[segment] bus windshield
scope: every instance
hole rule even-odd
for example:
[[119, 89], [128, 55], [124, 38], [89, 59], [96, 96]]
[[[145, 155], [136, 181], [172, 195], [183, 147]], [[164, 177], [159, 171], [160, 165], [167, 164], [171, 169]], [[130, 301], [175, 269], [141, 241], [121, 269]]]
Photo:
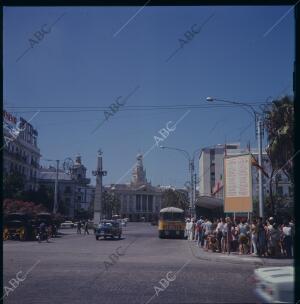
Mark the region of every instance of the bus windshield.
[[160, 219], [162, 220], [179, 221], [183, 221], [184, 219], [184, 213], [175, 213], [169, 212], [165, 212], [160, 214]]

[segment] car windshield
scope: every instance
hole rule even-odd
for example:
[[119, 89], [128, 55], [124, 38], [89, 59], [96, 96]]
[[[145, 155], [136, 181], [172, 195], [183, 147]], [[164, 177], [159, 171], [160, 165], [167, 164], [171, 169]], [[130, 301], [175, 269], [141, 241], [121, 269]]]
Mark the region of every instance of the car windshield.
[[103, 222], [105, 223], [100, 223], [100, 227], [112, 227], [112, 223], [108, 222]]

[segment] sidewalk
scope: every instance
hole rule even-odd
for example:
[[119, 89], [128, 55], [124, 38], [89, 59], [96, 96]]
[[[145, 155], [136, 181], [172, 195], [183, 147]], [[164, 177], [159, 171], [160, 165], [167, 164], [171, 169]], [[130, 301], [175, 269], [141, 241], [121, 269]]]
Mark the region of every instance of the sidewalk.
[[224, 254], [216, 252], [209, 251], [205, 251], [200, 246], [199, 248], [195, 241], [187, 241], [189, 246], [194, 257], [202, 260], [206, 260], [216, 262], [239, 264], [249, 263], [255, 265], [259, 267], [284, 266], [294, 266], [294, 259], [278, 258], [264, 258], [248, 255], [240, 255], [236, 252], [228, 254]]

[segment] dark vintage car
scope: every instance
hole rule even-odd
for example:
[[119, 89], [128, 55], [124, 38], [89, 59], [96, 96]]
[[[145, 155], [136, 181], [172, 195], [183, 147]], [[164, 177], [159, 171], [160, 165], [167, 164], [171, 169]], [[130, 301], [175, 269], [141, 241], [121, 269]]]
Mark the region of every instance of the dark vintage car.
[[29, 240], [33, 240], [35, 237], [35, 226], [33, 217], [27, 214], [23, 213], [11, 213], [4, 216], [3, 236], [3, 240], [14, 239], [18, 239], [22, 241]]
[[97, 241], [100, 237], [104, 237], [105, 239], [108, 237], [112, 237], [110, 238], [118, 237], [120, 240], [122, 233], [122, 229], [120, 224], [118, 221], [114, 221], [113, 220], [109, 221], [102, 221], [99, 225], [95, 230], [95, 236]]

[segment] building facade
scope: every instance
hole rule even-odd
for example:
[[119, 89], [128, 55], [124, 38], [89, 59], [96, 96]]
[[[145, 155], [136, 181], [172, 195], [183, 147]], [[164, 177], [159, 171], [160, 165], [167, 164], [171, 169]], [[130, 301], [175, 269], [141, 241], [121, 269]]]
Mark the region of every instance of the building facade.
[[28, 122], [24, 118], [20, 117], [19, 119], [11, 114], [4, 110], [3, 113], [3, 133], [4, 137], [3, 158], [3, 163], [4, 175], [9, 175], [14, 173], [23, 176], [25, 184], [24, 185], [24, 190], [37, 190], [38, 186], [38, 176], [40, 167], [39, 163], [41, 155], [37, 144], [38, 134], [37, 130]]
[[[81, 157], [77, 156], [73, 165], [69, 169], [69, 173], [62, 169], [58, 169], [58, 211], [69, 218], [73, 218], [77, 216], [79, 212], [83, 210], [88, 211], [92, 211], [93, 207], [94, 198], [95, 192], [95, 187], [90, 184], [90, 179], [86, 177], [86, 168], [81, 162]], [[40, 169], [39, 180], [39, 185], [43, 185], [54, 190], [56, 177], [56, 168], [52, 166], [47, 168], [43, 167]]]
[[147, 181], [146, 175], [146, 171], [143, 166], [143, 156], [138, 153], [136, 165], [132, 172], [132, 179], [130, 183], [126, 184], [113, 184], [104, 186], [104, 191], [108, 191], [120, 199], [121, 207], [120, 214], [122, 218], [127, 217], [131, 221], [139, 221], [144, 217], [146, 221], [150, 221], [158, 217], [159, 212], [161, 208], [162, 200], [162, 195], [163, 189], [159, 187], [152, 186], [150, 182]]

